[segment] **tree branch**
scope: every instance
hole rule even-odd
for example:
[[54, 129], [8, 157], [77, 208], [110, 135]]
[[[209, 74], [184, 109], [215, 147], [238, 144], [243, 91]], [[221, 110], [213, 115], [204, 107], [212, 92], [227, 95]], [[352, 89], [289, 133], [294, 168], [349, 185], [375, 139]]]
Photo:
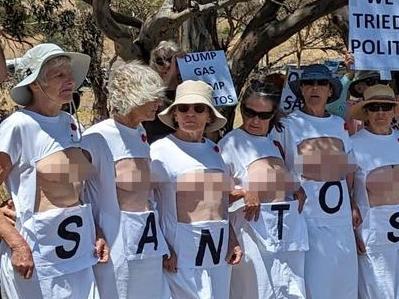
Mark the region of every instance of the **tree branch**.
[[[276, 8], [277, 4], [269, 2], [267, 2], [249, 24], [239, 40], [228, 56], [232, 63], [232, 74], [236, 85], [236, 89], [240, 90], [251, 71], [258, 63], [265, 54], [278, 45], [284, 42], [297, 32], [302, 29], [307, 25], [320, 18], [346, 5], [348, 0], [318, 0], [307, 4], [298, 9], [292, 14], [280, 21], [276, 19], [277, 12]], [[274, 8], [273, 15], [269, 14], [265, 11], [265, 7], [271, 6]], [[262, 23], [260, 23], [260, 17], [263, 15], [269, 18], [264, 18]]]

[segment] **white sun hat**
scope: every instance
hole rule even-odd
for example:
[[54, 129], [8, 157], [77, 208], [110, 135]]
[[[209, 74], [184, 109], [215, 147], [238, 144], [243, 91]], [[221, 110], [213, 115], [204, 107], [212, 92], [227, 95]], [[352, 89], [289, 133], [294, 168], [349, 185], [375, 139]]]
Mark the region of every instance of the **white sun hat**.
[[88, 71], [90, 63], [90, 56], [84, 54], [73, 52], [66, 52], [57, 45], [49, 43], [43, 43], [28, 50], [16, 67], [16, 73], [23, 75], [23, 80], [11, 89], [11, 98], [18, 104], [24, 106], [28, 105], [32, 99], [32, 94], [28, 87], [29, 84], [33, 83], [37, 79], [44, 64], [51, 59], [56, 57], [65, 56], [70, 58], [71, 62], [72, 75], [76, 83], [76, 88], [82, 84]]
[[208, 106], [215, 116], [212, 122], [205, 128], [205, 132], [213, 132], [223, 128], [227, 121], [215, 108], [212, 102], [213, 89], [206, 82], [200, 81], [187, 80], [177, 86], [175, 99], [174, 103], [162, 112], [158, 114], [159, 119], [165, 124], [171, 128], [176, 129], [173, 118], [172, 112], [174, 107], [179, 104], [204, 104]]

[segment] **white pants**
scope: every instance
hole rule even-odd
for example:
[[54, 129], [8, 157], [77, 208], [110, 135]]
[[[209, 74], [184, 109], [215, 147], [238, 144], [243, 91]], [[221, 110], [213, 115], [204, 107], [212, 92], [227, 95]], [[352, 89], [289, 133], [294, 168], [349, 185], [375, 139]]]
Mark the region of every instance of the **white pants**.
[[367, 254], [358, 257], [359, 263], [359, 299], [365, 299], [385, 298], [388, 299], [399, 299], [399, 249], [395, 246], [389, 246], [385, 247], [379, 246], [376, 248], [367, 248]]
[[172, 295], [171, 298], [176, 299], [225, 299], [229, 298], [230, 280], [230, 266], [226, 265], [221, 265], [211, 268], [178, 268], [177, 273], [170, 273], [165, 271]]
[[170, 299], [170, 294], [169, 287], [163, 272], [162, 263], [162, 257], [157, 257], [138, 260], [127, 260], [114, 269], [111, 265], [97, 265], [95, 270], [96, 272], [96, 280], [98, 292], [101, 299], [115, 298], [122, 299]]
[[[268, 251], [263, 244], [257, 238], [259, 237], [253, 231], [249, 223], [243, 217], [244, 213], [240, 210], [230, 215], [239, 241], [244, 254], [240, 264], [232, 267], [230, 297], [230, 299], [241, 299], [245, 298], [258, 299], [282, 299], [288, 298], [292, 299], [305, 298], [305, 284], [304, 275], [305, 251], [294, 250], [289, 252], [285, 250], [277, 252]], [[265, 226], [271, 236], [272, 228]]]
[[57, 277], [39, 280], [35, 270], [31, 279], [25, 279], [13, 269], [11, 262], [7, 255], [3, 255], [1, 261], [1, 290], [3, 299], [54, 299], [84, 299], [89, 298], [90, 291], [94, 280], [93, 272], [91, 267], [85, 269], [77, 272], [63, 275]]
[[353, 230], [351, 225], [335, 226], [337, 227], [325, 226], [321, 227], [308, 225], [309, 243], [309, 251], [306, 252], [305, 259], [305, 278], [307, 297], [309, 299], [358, 299], [358, 279], [357, 256]]

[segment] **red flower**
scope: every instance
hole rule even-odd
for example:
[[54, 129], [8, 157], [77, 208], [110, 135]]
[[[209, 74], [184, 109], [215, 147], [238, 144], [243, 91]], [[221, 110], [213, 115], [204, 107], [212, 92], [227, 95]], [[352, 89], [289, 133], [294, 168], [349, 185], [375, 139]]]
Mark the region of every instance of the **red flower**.
[[145, 144], [147, 141], [147, 136], [144, 134], [142, 134], [141, 137], [142, 140]]
[[74, 132], [75, 131], [77, 130], [77, 126], [73, 123], [71, 123], [71, 128]]
[[218, 146], [216, 144], [214, 147], [214, 151], [218, 153], [220, 152], [220, 150]]

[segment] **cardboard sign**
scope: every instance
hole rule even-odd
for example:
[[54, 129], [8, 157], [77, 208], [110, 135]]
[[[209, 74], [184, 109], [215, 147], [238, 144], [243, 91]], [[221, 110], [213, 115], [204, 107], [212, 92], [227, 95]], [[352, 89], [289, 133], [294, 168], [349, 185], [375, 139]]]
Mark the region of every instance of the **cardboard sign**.
[[215, 106], [236, 105], [238, 101], [229, 69], [224, 51], [209, 51], [207, 52], [202, 52], [188, 53], [182, 58], [178, 58], [177, 60], [182, 80], [201, 80], [209, 84], [214, 89], [213, 98], [213, 103]]
[[384, 78], [389, 77], [389, 70], [399, 70], [399, 36], [398, 32], [399, 26], [399, 0], [349, 0], [349, 28], [350, 48], [354, 55], [355, 61], [355, 69], [360, 70], [380, 70]]
[[286, 113], [289, 113], [300, 108], [301, 108], [301, 103], [300, 99], [298, 99], [292, 91], [288, 83], [288, 82], [298, 80], [302, 72], [302, 70], [294, 67], [290, 67], [287, 71], [287, 79], [284, 86], [282, 93], [280, 104], [280, 110]]

